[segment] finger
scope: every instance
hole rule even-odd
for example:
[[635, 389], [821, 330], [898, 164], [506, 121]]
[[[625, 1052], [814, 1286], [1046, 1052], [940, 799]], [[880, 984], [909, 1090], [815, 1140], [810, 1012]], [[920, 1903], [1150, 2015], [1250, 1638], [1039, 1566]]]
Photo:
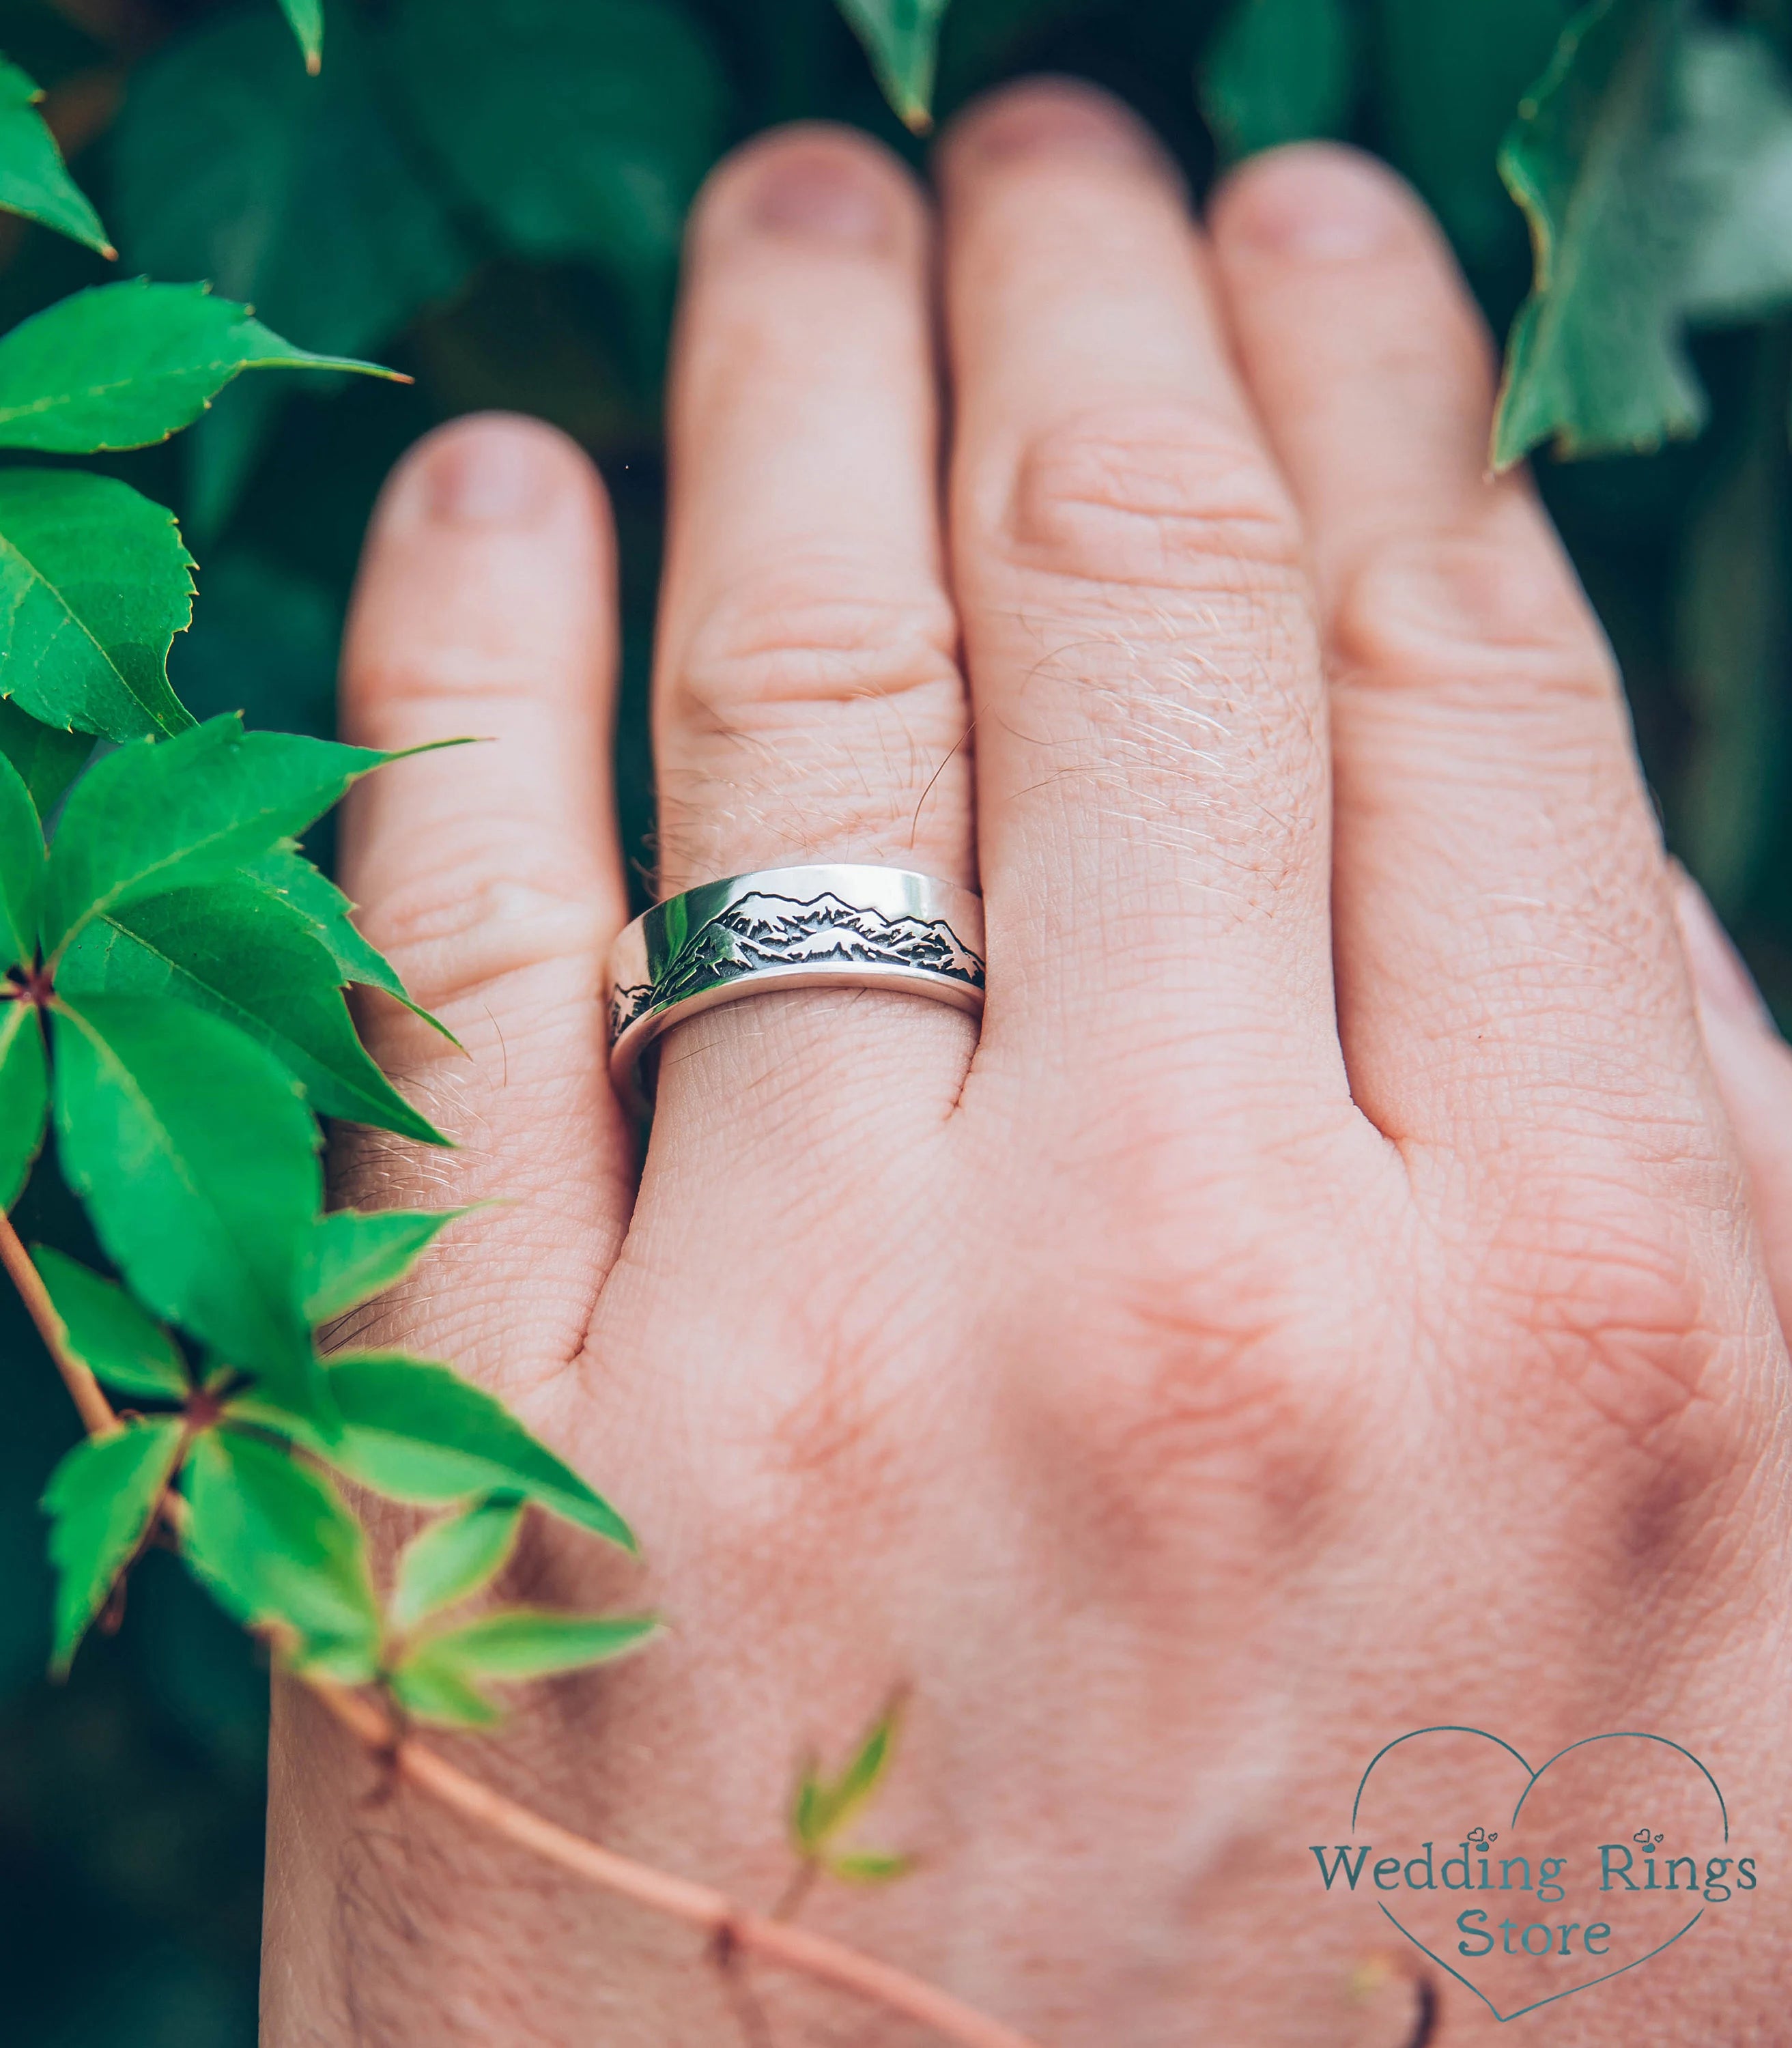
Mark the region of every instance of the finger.
[[1084, 87], [1040, 81], [999, 94], [959, 122], [942, 153], [948, 324], [957, 421], [952, 489], [953, 559], [979, 735], [979, 836], [989, 923], [991, 980], [982, 1065], [1015, 1051], [1017, 1070], [1060, 1073], [1067, 1046], [1096, 1084], [1077, 1096], [1109, 1115], [1122, 1087], [1160, 1121], [1173, 1096], [1199, 1104], [1203, 1126], [1260, 1118], [1266, 1102], [1344, 1096], [1328, 977], [1327, 766], [1319, 665], [1296, 520], [1232, 370], [1180, 185], [1153, 142], [1119, 105]]
[[1460, 1141], [1516, 1162], [1515, 1131], [1560, 1148], [1581, 1135], [1635, 1142], [1640, 1101], [1662, 1129], [1707, 1128], [1712, 1108], [1674, 933], [1663, 862], [1610, 654], [1557, 541], [1522, 476], [1487, 477], [1493, 355], [1484, 330], [1436, 227], [1392, 173], [1340, 149], [1278, 152], [1240, 172], [1216, 201], [1212, 231], [1242, 363], [1306, 518], [1328, 614], [1336, 803], [1334, 913], [1340, 1025], [1356, 1100], [1397, 1139]]
[[[807, 128], [765, 138], [724, 165], [700, 199], [692, 224], [670, 395], [671, 509], [654, 696], [663, 894], [751, 870], [835, 860], [906, 867], [958, 882], [972, 880], [966, 710], [941, 564], [936, 493], [937, 418], [928, 302], [929, 228], [920, 195], [894, 158], [848, 132]], [[675, 1029], [662, 1052], [657, 1130], [696, 1109], [706, 1129], [742, 1104], [763, 1118], [765, 1088], [793, 1076], [799, 1099], [824, 1114], [836, 1085], [866, 1096], [865, 1060], [921, 1061], [953, 1095], [972, 1038], [964, 1020], [912, 997], [813, 992], [731, 1005]]]
[[603, 950], [625, 913], [607, 764], [615, 661], [613, 546], [602, 486], [576, 446], [537, 422], [492, 416], [450, 425], [411, 451], [386, 488], [370, 533], [346, 645], [343, 686], [344, 733], [357, 743], [396, 750], [469, 734], [481, 742], [397, 763], [362, 785], [343, 818], [341, 873], [367, 935], [462, 1041], [464, 1054], [382, 997], [367, 1016], [371, 1049], [456, 1143], [445, 1155], [358, 1133], [343, 1162], [342, 1199], [437, 1206], [500, 1197], [504, 1204], [445, 1240], [438, 1259], [475, 1256], [489, 1286], [431, 1287], [427, 1309], [403, 1302], [407, 1344], [428, 1341], [465, 1363], [540, 1369], [577, 1356], [599, 1278], [626, 1225], [630, 1142], [606, 1078], [599, 999]]
[[1674, 871], [1676, 911], [1705, 1043], [1747, 1173], [1752, 1210], [1762, 1238], [1782, 1329], [1792, 1333], [1792, 1049], [1782, 1038], [1747, 968], [1698, 886], [1678, 867]]

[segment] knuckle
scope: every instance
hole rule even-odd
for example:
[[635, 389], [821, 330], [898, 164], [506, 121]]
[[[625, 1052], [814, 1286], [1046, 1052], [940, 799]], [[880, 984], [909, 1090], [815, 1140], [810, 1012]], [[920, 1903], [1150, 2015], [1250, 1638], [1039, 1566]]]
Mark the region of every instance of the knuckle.
[[1261, 448], [1245, 427], [1185, 401], [1111, 405], [1076, 414], [1045, 429], [1024, 452], [1015, 479], [1009, 521], [1010, 544], [1024, 560], [1064, 580], [1207, 591], [1261, 589], [1266, 582], [1299, 581], [1304, 575], [1303, 544], [1295, 512]]
[[1104, 1556], [1126, 1583], [1156, 1555], [1187, 1558], [1191, 1544], [1207, 1558], [1248, 1557], [1260, 1569], [1281, 1569], [1334, 1530], [1354, 1489], [1357, 1458], [1343, 1405], [1322, 1394], [1272, 1325], [1247, 1330], [1210, 1317], [1164, 1328], [1116, 1332], [1115, 1346], [1098, 1360], [1084, 1356], [1029, 1396], [1033, 1440], [1048, 1445], [1065, 1519], [1085, 1555]]
[[840, 588], [851, 576], [846, 566], [805, 562], [738, 584], [712, 603], [687, 644], [671, 677], [670, 715], [696, 728], [730, 733], [778, 723], [791, 712], [940, 692], [957, 704], [962, 693], [955, 660], [956, 628], [950, 606], [941, 593], [885, 595]]
[[441, 856], [393, 882], [359, 919], [370, 941], [386, 956], [415, 1001], [430, 1010], [444, 1010], [511, 974], [556, 960], [574, 959], [595, 965], [603, 936], [601, 906], [605, 893], [573, 863], [535, 844], [529, 828], [486, 819], [483, 831], [471, 816], [459, 832], [435, 842]]
[[788, 860], [826, 847], [835, 858], [894, 859], [913, 865], [919, 850], [939, 844], [938, 859], [960, 858], [961, 798], [968, 802], [967, 706], [956, 659], [956, 625], [944, 595], [829, 594], [828, 570], [814, 563], [744, 584], [713, 604], [685, 646], [668, 661], [658, 714], [659, 839], [669, 873], [727, 872], [743, 864], [745, 848]]
[[490, 618], [425, 650], [351, 645], [346, 667], [354, 703], [387, 720], [392, 713], [445, 704], [463, 719], [483, 705], [504, 709], [537, 701], [556, 704], [566, 692], [555, 667], [518, 650], [506, 610], [495, 606]]
[[1381, 688], [1468, 695], [1489, 715], [1503, 707], [1506, 696], [1580, 699], [1607, 708], [1617, 699], [1616, 663], [1582, 595], [1555, 551], [1528, 533], [1520, 540], [1475, 529], [1396, 537], [1371, 548], [1341, 588], [1332, 625], [1333, 656], [1342, 683]]
[[[1173, 1532], [1215, 1523], [1284, 1553], [1308, 1541], [1348, 1495], [1372, 1415], [1360, 1382], [1337, 1370], [1340, 1296], [1317, 1308], [1311, 1274], [1297, 1274], [1282, 1251], [1219, 1233], [1206, 1251], [1185, 1245], [1178, 1256], [1146, 1242], [1136, 1256], [1119, 1262], [1092, 1313], [1057, 1302], [1052, 1329], [1037, 1331], [1026, 1351], [1023, 1397], [1062, 1452], [1061, 1470], [1080, 1475], [1084, 1491], [1117, 1530], [1154, 1523]], [[1066, 1348], [1061, 1332], [1080, 1326], [1081, 1340]]]

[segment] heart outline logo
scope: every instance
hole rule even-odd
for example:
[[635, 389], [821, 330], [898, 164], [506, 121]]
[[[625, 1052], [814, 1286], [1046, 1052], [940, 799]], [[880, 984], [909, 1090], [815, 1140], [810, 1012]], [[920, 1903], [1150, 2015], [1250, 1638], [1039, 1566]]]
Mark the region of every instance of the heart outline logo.
[[[1702, 1760], [1683, 1745], [1649, 1731], [1612, 1730], [1568, 1744], [1534, 1769], [1517, 1748], [1488, 1730], [1464, 1724], [1441, 1724], [1410, 1731], [1387, 1744], [1371, 1760], [1360, 1782], [1351, 1812], [1351, 1831], [1355, 1833], [1363, 1798], [1374, 1771], [1385, 1757], [1406, 1743], [1432, 1734], [1468, 1734], [1490, 1742], [1511, 1756], [1526, 1774], [1526, 1783], [1515, 1806], [1507, 1829], [1515, 1829], [1533, 1790], [1553, 1765], [1573, 1752], [1594, 1744], [1614, 1740], [1641, 1740], [1660, 1744], [1687, 1759], [1705, 1778], [1717, 1802], [1725, 1845], [1731, 1837], [1727, 1802], [1714, 1776]], [[1378, 1910], [1406, 1939], [1477, 1997], [1499, 2024], [1506, 2023], [1632, 1972], [1675, 1945], [1699, 1922], [1707, 1909], [1703, 1905], [1676, 1933], [1648, 1953], [1586, 1982], [1555, 1992], [1509, 2012], [1501, 2012], [1484, 1991], [1408, 1929], [1379, 1900]]]

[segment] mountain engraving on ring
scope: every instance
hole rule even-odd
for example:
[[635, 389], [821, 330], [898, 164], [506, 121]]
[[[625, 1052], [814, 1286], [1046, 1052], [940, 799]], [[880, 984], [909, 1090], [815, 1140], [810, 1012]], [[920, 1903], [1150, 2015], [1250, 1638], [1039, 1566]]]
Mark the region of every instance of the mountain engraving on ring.
[[985, 962], [960, 941], [946, 921], [889, 917], [850, 905], [830, 892], [805, 902], [757, 891], [740, 898], [692, 931], [651, 983], [614, 990], [610, 1008], [612, 1039], [645, 1013], [671, 1006], [699, 991], [765, 969], [818, 965], [875, 965], [929, 973], [983, 987]]

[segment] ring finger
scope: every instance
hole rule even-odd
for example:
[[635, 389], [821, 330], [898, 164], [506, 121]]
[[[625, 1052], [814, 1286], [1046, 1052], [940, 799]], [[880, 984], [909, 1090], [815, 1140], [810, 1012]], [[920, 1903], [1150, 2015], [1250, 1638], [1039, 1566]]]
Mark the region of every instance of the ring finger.
[[[699, 203], [689, 244], [671, 397], [672, 510], [654, 692], [662, 895], [747, 871], [839, 860], [914, 869], [962, 884], [973, 880], [965, 696], [956, 659], [956, 623], [944, 586], [937, 508], [937, 411], [929, 312], [927, 213], [895, 161], [844, 132], [799, 128], [756, 143], [723, 167]], [[710, 1146], [722, 1120], [743, 1115], [778, 1146], [805, 1145], [843, 1089], [913, 1115], [921, 1073], [934, 1075], [944, 1104], [955, 1097], [973, 1037], [964, 1018], [910, 996], [812, 991], [730, 1004], [673, 1027], [663, 1044], [656, 1131], [692, 1128]], [[902, 1088], [871, 1085], [866, 1065], [886, 1058], [902, 1069]]]

